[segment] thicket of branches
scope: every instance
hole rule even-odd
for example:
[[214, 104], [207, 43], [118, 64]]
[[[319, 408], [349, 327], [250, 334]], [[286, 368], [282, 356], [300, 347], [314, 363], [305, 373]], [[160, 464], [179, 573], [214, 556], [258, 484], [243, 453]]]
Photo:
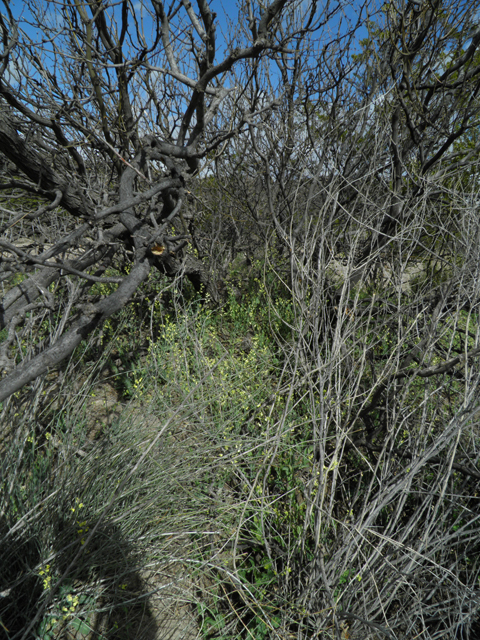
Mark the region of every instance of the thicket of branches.
[[[0, 385], [4, 419], [13, 421], [17, 406], [40, 405], [49, 367], [56, 367], [105, 321], [141, 295], [152, 269], [180, 283], [188, 277], [211, 309], [259, 302], [246, 330], [275, 339], [276, 368], [269, 361], [265, 396], [253, 399], [244, 415], [227, 418], [237, 452], [231, 458], [225, 486], [236, 505], [232, 537], [209, 540], [217, 586], [215, 624], [203, 632], [231, 637], [473, 638], [480, 605], [480, 514], [479, 335], [480, 223], [478, 216], [480, 37], [476, 6], [443, 1], [385, 3], [363, 20], [361, 7], [345, 11], [339, 6], [290, 2], [242, 3], [236, 28], [219, 40], [216, 18], [207, 2], [163, 4], [154, 0], [139, 13], [127, 2], [62, 3], [51, 14], [41, 2], [28, 4], [30, 17], [43, 29], [41, 44], [14, 18], [6, 2], [2, 23], [4, 49], [1, 85], [0, 138], [3, 157], [1, 271], [3, 289], [1, 358], [5, 375]], [[210, 432], [210, 455], [229, 456]], [[228, 570], [217, 558], [227, 548], [232, 549]], [[206, 355], [200, 380], [214, 375]], [[178, 362], [188, 363], [191, 353], [185, 345]], [[252, 449], [263, 451], [254, 464], [247, 458]], [[250, 429], [265, 424], [261, 438]]]
[[[219, 42], [214, 13], [207, 2], [200, 2], [195, 10], [190, 3], [175, 3], [168, 8], [160, 2], [143, 3], [137, 8], [125, 0], [121, 3], [64, 3], [53, 6], [40, 2], [25, 3], [25, 16], [17, 22], [6, 2], [1, 26], [3, 37], [0, 142], [4, 157], [2, 275], [6, 288], [2, 308], [2, 325], [7, 333], [2, 349], [2, 367], [8, 374], [0, 385], [2, 400], [64, 359], [97, 327], [128, 303], [153, 266], [171, 276], [181, 271], [192, 278], [196, 287], [209, 286], [204, 267], [190, 255], [187, 260], [182, 253], [189, 239], [188, 223], [182, 215], [190, 178], [202, 168], [202, 162], [220, 152], [234, 135], [275, 103], [276, 96], [263, 93], [263, 103], [250, 112], [241, 107], [242, 95], [252, 82], [245, 60], [260, 60], [288, 50], [326, 19], [313, 5], [297, 19], [298, 9], [286, 0], [279, 0], [265, 7], [248, 4], [241, 8], [238, 28]], [[39, 326], [52, 312], [63, 320], [40, 341], [18, 348], [31, 325]], [[90, 293], [93, 285], [117, 284], [109, 296]]]
[[[326, 45], [314, 69], [309, 58], [298, 55], [293, 65], [280, 57], [276, 60], [284, 91], [280, 106], [265, 116], [262, 128], [250, 126], [215, 164], [219, 195], [232, 207], [226, 238], [233, 235], [251, 262], [258, 254], [258, 245], [268, 247], [262, 257], [294, 300], [294, 318], [289, 320], [294, 342], [281, 343], [293, 406], [309, 402], [309, 425], [315, 461], [303, 494], [307, 506], [301, 534], [281, 557], [270, 556], [279, 571], [287, 564], [293, 572], [283, 582], [284, 601], [302, 603], [308, 611], [329, 611], [320, 625], [315, 615], [305, 625], [313, 632], [325, 627], [333, 608], [337, 607], [337, 622], [348, 620], [362, 637], [468, 637], [479, 606], [477, 553], [479, 540], [478, 311], [478, 216], [479, 32], [474, 9], [443, 3], [388, 3], [368, 26], [369, 33], [354, 54], [346, 36]], [[264, 548], [268, 553], [274, 532], [266, 526]], [[339, 606], [339, 576], [344, 576], [344, 588]], [[275, 503], [275, 485], [269, 499]]]

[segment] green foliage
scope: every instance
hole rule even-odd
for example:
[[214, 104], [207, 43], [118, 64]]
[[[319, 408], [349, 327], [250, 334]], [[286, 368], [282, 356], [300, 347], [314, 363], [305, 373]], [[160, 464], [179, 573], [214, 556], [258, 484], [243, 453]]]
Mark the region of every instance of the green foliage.
[[[82, 617], [78, 617], [76, 613], [79, 609], [84, 612], [93, 609], [94, 602], [93, 598], [86, 595], [77, 594], [73, 583], [67, 583], [60, 587], [53, 607], [47, 615], [43, 618], [38, 627], [36, 634], [36, 640], [53, 640], [62, 635], [69, 634], [87, 637], [93, 630], [88, 622], [85, 618], [85, 612]], [[50, 582], [46, 578], [51, 578], [50, 573], [50, 565], [46, 565], [45, 569], [40, 570], [39, 574], [44, 580], [44, 588], [47, 595], [50, 588]]]
[[[106, 326], [101, 343], [83, 350], [84, 367], [97, 350], [113, 344], [113, 352], [104, 354], [123, 400], [131, 401], [120, 420], [113, 420], [97, 440], [88, 438], [88, 408], [57, 408], [53, 423], [29, 425], [5, 467], [15, 471], [16, 480], [3, 498], [2, 509], [11, 528], [18, 526], [39, 551], [28, 570], [40, 590], [33, 608], [41, 607], [50, 592], [53, 596], [36, 627], [37, 638], [49, 640], [67, 633], [86, 634], [103, 615], [103, 629], [127, 639], [128, 618], [139, 614], [143, 593], [132, 578], [141, 566], [168, 567], [171, 561], [188, 567], [188, 575], [203, 585], [195, 602], [200, 635], [204, 638], [267, 640], [281, 627], [291, 629], [308, 618], [307, 608], [300, 606], [293, 595], [309, 566], [321, 559], [327, 565], [341, 547], [342, 536], [354, 535], [354, 527], [385, 464], [383, 458], [375, 471], [371, 453], [361, 444], [342, 455], [337, 437], [360, 408], [372, 400], [375, 382], [399, 345], [393, 325], [385, 321], [388, 300], [371, 324], [356, 323], [356, 314], [344, 317], [344, 345], [360, 358], [365, 344], [372, 352], [372, 365], [362, 370], [357, 396], [345, 396], [342, 386], [331, 388], [327, 383], [295, 386], [295, 377], [284, 385], [284, 355], [279, 347], [292, 337], [289, 329], [296, 311], [286, 291], [254, 276], [240, 297], [233, 289], [221, 311], [184, 299], [154, 298], [155, 337], [144, 328], [147, 317], [141, 299], [126, 309], [122, 318]], [[435, 389], [429, 378], [408, 378], [401, 390], [403, 411], [411, 416], [407, 426], [393, 425], [390, 446], [407, 451], [412, 447], [429, 448], [444, 428], [447, 415], [462, 403], [463, 381], [451, 376]], [[383, 507], [374, 523], [375, 535], [393, 536], [390, 526], [407, 527], [417, 510], [423, 483], [435, 482], [435, 467], [426, 467], [423, 474], [412, 480], [400, 513], [392, 503]], [[367, 580], [358, 561], [330, 566], [330, 596], [338, 612], [348, 610], [348, 606]], [[463, 310], [455, 319], [448, 316], [442, 322], [438, 338], [441, 349], [459, 351], [474, 346], [478, 317]], [[445, 520], [452, 536], [470, 531], [469, 504], [465, 498]], [[54, 587], [73, 557], [85, 545], [86, 552], [62, 586]], [[99, 535], [88, 538], [124, 479], [126, 484], [115, 499]], [[132, 477], [127, 476], [170, 418], [164, 434]], [[381, 406], [369, 413], [373, 429], [381, 429], [386, 414]], [[120, 565], [107, 552], [112, 538], [120, 540]], [[377, 291], [358, 292], [358, 304], [368, 304]], [[377, 540], [369, 530], [364, 534], [367, 556]], [[145, 339], [145, 355], [133, 354], [132, 344]], [[318, 433], [324, 439], [323, 464], [318, 457]], [[172, 532], [187, 531], [179, 548]], [[452, 492], [462, 481], [454, 477]], [[331, 356], [322, 344], [324, 358]], [[239, 547], [234, 560], [230, 550]]]
[[265, 269], [265, 263], [259, 260], [248, 266], [240, 256], [231, 264], [227, 281], [228, 297], [224, 316], [240, 331], [254, 330], [268, 339], [279, 339], [286, 340], [291, 338], [291, 328], [294, 316], [294, 306], [291, 293], [274, 271]]

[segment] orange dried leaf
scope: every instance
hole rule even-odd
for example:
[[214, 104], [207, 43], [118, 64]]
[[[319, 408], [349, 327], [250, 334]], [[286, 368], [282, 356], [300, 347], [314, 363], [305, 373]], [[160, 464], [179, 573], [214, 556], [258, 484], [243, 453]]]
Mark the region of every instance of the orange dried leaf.
[[161, 245], [157, 244], [154, 244], [151, 248], [151, 252], [155, 255], [159, 256], [162, 255], [165, 250], [165, 247]]

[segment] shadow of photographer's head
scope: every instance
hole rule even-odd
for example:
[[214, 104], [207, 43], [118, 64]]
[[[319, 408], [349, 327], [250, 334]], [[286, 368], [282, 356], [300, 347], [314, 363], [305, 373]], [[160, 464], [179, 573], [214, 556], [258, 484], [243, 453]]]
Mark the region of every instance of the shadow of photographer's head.
[[98, 521], [80, 508], [68, 518], [57, 517], [51, 529], [50, 553], [45, 554], [45, 541], [23, 527], [18, 531], [5, 520], [0, 525], [0, 639], [21, 640], [36, 616], [36, 622], [26, 637], [47, 640], [62, 638], [117, 640], [149, 640], [155, 637], [156, 625], [149, 608], [149, 601], [141, 576], [142, 559], [130, 541], [126, 539], [118, 525], [108, 521]]

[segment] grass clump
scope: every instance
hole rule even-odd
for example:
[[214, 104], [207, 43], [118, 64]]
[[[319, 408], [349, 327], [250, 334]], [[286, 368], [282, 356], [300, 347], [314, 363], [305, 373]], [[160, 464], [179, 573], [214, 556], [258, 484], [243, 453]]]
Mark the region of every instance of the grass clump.
[[[0, 582], [4, 596], [0, 601], [0, 620], [9, 638], [34, 637], [45, 639], [95, 634], [99, 637], [155, 637], [162, 615], [172, 621], [177, 600], [182, 598], [191, 618], [197, 626], [198, 585], [208, 594], [232, 560], [213, 548], [233, 538], [239, 505], [231, 483], [243, 458], [256, 459], [264, 433], [245, 441], [244, 434], [254, 432], [267, 397], [274, 387], [276, 365], [273, 349], [253, 336], [248, 349], [242, 347], [242, 334], [229, 333], [229, 343], [209, 312], [189, 309], [174, 322], [166, 320], [159, 342], [150, 341], [147, 358], [133, 371], [131, 400], [120, 397], [121, 410], [100, 433], [91, 434], [88, 400], [101, 395], [102, 382], [92, 374], [81, 384], [74, 382], [79, 392], [75, 397], [59, 394], [55, 405], [38, 424], [32, 411], [3, 413], [11, 425], [2, 440]], [[108, 353], [98, 367], [108, 366]], [[271, 371], [272, 382], [269, 386], [265, 371]]]
[[[161, 309], [162, 321], [146, 343], [145, 354], [130, 368], [130, 393], [124, 394], [106, 347], [97, 366], [71, 366], [56, 401], [43, 416], [26, 402], [20, 412], [11, 403], [3, 410], [11, 425], [2, 438], [0, 553], [0, 621], [9, 638], [161, 638], [178, 629], [204, 639], [277, 638], [295, 634], [333, 638], [348, 634], [417, 632], [424, 608], [436, 609], [422, 576], [427, 574], [439, 584], [437, 598], [464, 597], [465, 616], [473, 615], [480, 568], [477, 559], [478, 522], [475, 480], [451, 464], [456, 448], [467, 452], [479, 446], [472, 412], [460, 412], [463, 382], [458, 378], [446, 379], [440, 389], [427, 378], [414, 378], [402, 387], [394, 380], [384, 389], [385, 397], [398, 399], [384, 432], [385, 410], [370, 411], [373, 437], [368, 441], [360, 421], [370, 380], [383, 364], [383, 349], [394, 349], [396, 343], [368, 333], [368, 326], [342, 317], [353, 345], [370, 338], [374, 360], [364, 371], [357, 395], [349, 392], [345, 370], [334, 366], [338, 352], [322, 347], [321, 356], [313, 364], [296, 357], [294, 331], [288, 340], [271, 318], [294, 317], [285, 297], [267, 313], [266, 288], [257, 295], [241, 300], [233, 295], [220, 311], [198, 302]], [[422, 599], [410, 617], [404, 615], [415, 589]], [[100, 405], [107, 386], [116, 396]], [[450, 569], [453, 558], [460, 558], [457, 575]], [[77, 393], [68, 397], [69, 374]], [[103, 425], [92, 426], [101, 413]]]

